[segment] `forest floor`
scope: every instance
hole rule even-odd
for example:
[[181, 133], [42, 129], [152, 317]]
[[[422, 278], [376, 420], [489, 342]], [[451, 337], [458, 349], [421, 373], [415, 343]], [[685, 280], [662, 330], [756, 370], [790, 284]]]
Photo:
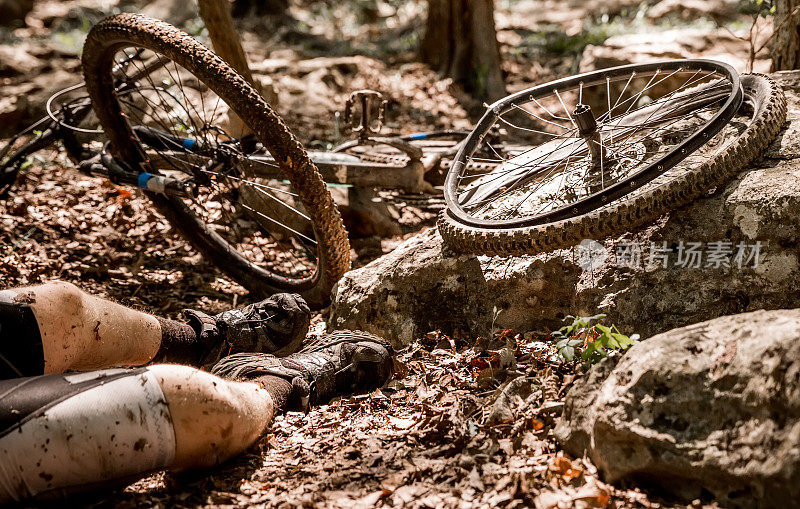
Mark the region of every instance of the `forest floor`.
[[[564, 458], [551, 434], [562, 407], [564, 394], [581, 369], [558, 362], [547, 331], [497, 331], [493, 338], [448, 338], [433, 330], [399, 354], [399, 375], [387, 387], [367, 395], [341, 399], [305, 414], [291, 413], [279, 417], [267, 433], [250, 451], [212, 471], [181, 474], [156, 473], [114, 494], [83, 500], [89, 505], [154, 506], [239, 505], [367, 507], [377, 505], [419, 507], [496, 506], [664, 507], [636, 489], [618, 489], [600, 481], [588, 460]], [[248, 302], [247, 291], [204, 260], [153, 211], [146, 198], [101, 179], [82, 176], [56, 149], [39, 153], [7, 201], [0, 203], [0, 280], [5, 287], [34, 284], [57, 278], [73, 282], [85, 290], [155, 314], [176, 317], [184, 307], [216, 312]], [[334, 116], [352, 89], [379, 89], [390, 97], [388, 129], [406, 133], [441, 128], [467, 128], [481, 105], [413, 58], [423, 24], [423, 2], [386, 2], [307, 2], [294, 6], [292, 23], [255, 18], [241, 22], [246, 49], [257, 78], [273, 86], [278, 96], [277, 109], [307, 147], [326, 147], [337, 141]], [[497, 22], [510, 91], [575, 72], [584, 46], [615, 34], [669, 28], [685, 20], [653, 22], [635, 2], [566, 2], [525, 0], [498, 2]], [[0, 101], [19, 94], [28, 81], [42, 78], [65, 85], [62, 76], [80, 80], [77, 53], [88, 27], [107, 13], [141, 7], [135, 0], [40, 0], [30, 17], [31, 27], [0, 31], [0, 58]], [[405, 237], [354, 239], [353, 261], [357, 267], [387, 251], [420, 228], [434, 224], [435, 213], [407, 206], [402, 211]], [[191, 11], [181, 24], [202, 39], [205, 32]], [[749, 17], [742, 13], [724, 26], [746, 31]], [[314, 317], [311, 333], [319, 334], [325, 329], [325, 310]], [[35, 65], [13, 63], [15, 50], [36, 58]], [[710, 17], [700, 16], [691, 22], [701, 27], [718, 26]], [[15, 129], [5, 125], [6, 136]]]

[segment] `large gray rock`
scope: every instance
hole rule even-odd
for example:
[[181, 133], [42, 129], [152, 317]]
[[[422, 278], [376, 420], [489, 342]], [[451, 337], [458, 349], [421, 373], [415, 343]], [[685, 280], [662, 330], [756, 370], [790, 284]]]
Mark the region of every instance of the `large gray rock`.
[[663, 333], [632, 347], [614, 368], [611, 358], [602, 362], [572, 387], [566, 398], [564, 414], [556, 428], [556, 437], [568, 453], [579, 458], [586, 453], [609, 483], [627, 479], [687, 501], [711, 495], [723, 506], [756, 507], [793, 507], [800, 496], [800, 309], [756, 312], [728, 316]]
[[[624, 331], [645, 336], [719, 316], [760, 309], [799, 307], [800, 265], [798, 261], [800, 238], [800, 146], [797, 141], [800, 128], [800, 100], [794, 90], [800, 88], [800, 72], [774, 74], [786, 90], [789, 101], [789, 121], [758, 165], [741, 172], [735, 180], [716, 193], [663, 216], [658, 222], [631, 234], [606, 242], [607, 260], [590, 270], [583, 270], [575, 248], [540, 255], [507, 259], [453, 255], [444, 246], [436, 230], [430, 230], [408, 240], [390, 254], [345, 275], [335, 290], [330, 328], [361, 328], [392, 338], [397, 345], [407, 344], [416, 336], [437, 329], [450, 333], [462, 330], [472, 334], [487, 334], [492, 326], [523, 331], [555, 327], [564, 315], [603, 312]], [[708, 250], [700, 268], [676, 267], [677, 252], [669, 253], [669, 265], [647, 264], [650, 245], [674, 247], [676, 252], [681, 241], [702, 243], [731, 242], [732, 253], [724, 259], [731, 266], [706, 267]], [[629, 267], [618, 252], [627, 241], [643, 248], [641, 267]], [[735, 256], [739, 242], [749, 247], [761, 242], [758, 264], [751, 260], [739, 269]]]
[[436, 228], [431, 228], [403, 243], [392, 252], [360, 269], [350, 272], [338, 283], [334, 298], [332, 319], [328, 322], [335, 328], [354, 328], [370, 331], [391, 339], [396, 346], [406, 345], [419, 335], [437, 328], [450, 333], [459, 331], [485, 333], [491, 327], [495, 309], [499, 311], [495, 325], [502, 327], [540, 321], [556, 324], [556, 318], [564, 312], [580, 276], [580, 268], [558, 254], [506, 259], [454, 255], [446, 250]]

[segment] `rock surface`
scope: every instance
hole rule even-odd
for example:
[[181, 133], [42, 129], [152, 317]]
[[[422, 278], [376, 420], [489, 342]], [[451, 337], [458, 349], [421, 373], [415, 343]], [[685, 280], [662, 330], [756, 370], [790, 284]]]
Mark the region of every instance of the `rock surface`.
[[[672, 29], [663, 31], [655, 31], [648, 33], [615, 35], [605, 40], [602, 45], [587, 46], [583, 52], [579, 66], [581, 72], [621, 65], [634, 64], [667, 59], [704, 58], [723, 61], [730, 64], [741, 73], [749, 69], [747, 59], [749, 52], [749, 43], [728, 31], [720, 29], [711, 31], [698, 29]], [[754, 72], [768, 72], [770, 65], [769, 56], [766, 51], [761, 51], [754, 63], [753, 68]], [[757, 35], [756, 46], [761, 48], [761, 43], [769, 38], [771, 28], [765, 25]], [[682, 1], [678, 3], [684, 7]], [[655, 9], [663, 4], [658, 4]]]
[[712, 494], [722, 506], [755, 507], [789, 507], [800, 495], [800, 309], [756, 312], [728, 316], [663, 333], [632, 347], [614, 368], [611, 359], [604, 361], [576, 383], [567, 395], [563, 417], [556, 428], [556, 437], [570, 455], [581, 458], [585, 452], [609, 482], [629, 480], [687, 501]]
[[[604, 312], [622, 331], [647, 337], [673, 328], [725, 315], [761, 309], [798, 307], [800, 225], [796, 219], [800, 214], [800, 97], [800, 71], [772, 75], [785, 87], [789, 101], [789, 120], [759, 164], [744, 171], [725, 188], [686, 207], [667, 214], [645, 229], [605, 242], [608, 258], [585, 271], [577, 249], [509, 259], [454, 255], [446, 250], [435, 228], [407, 240], [394, 251], [364, 267], [346, 274], [335, 291], [330, 328], [361, 328], [391, 338], [397, 346], [407, 344], [416, 336], [438, 328], [447, 334], [462, 330], [485, 335], [493, 326], [524, 331], [557, 327], [564, 315]], [[677, 266], [679, 251], [686, 261], [690, 242], [702, 242], [703, 254], [700, 267]], [[665, 241], [669, 254], [666, 268], [658, 258], [649, 259], [651, 244], [663, 248]], [[638, 246], [641, 250], [641, 264], [632, 267], [623, 253]], [[735, 259], [741, 242], [744, 255], [751, 255], [760, 241], [758, 262]], [[717, 253], [727, 250], [717, 268], [711, 255], [717, 245]]]
[[196, 2], [192, 2], [168, 0], [154, 0], [146, 5], [141, 12], [148, 16], [165, 21], [176, 26], [183, 26], [191, 19], [199, 16], [199, 9]]
[[45, 104], [51, 95], [67, 86], [78, 82], [79, 78], [73, 73], [63, 70], [59, 70], [52, 73], [40, 75], [28, 82], [7, 86], [4, 90], [5, 95], [0, 100], [0, 136], [9, 136], [15, 134], [31, 123], [46, 115]]
[[739, 6], [738, 2], [727, 0], [661, 0], [647, 11], [647, 18], [654, 20], [669, 18], [678, 19], [685, 22], [690, 22], [702, 17], [707, 17], [714, 20], [719, 26], [732, 20], [736, 19], [739, 14]]
[[406, 345], [419, 335], [438, 328], [448, 333], [463, 331], [488, 332], [496, 309], [501, 310], [496, 321], [499, 327], [515, 326], [540, 320], [555, 324], [553, 318], [565, 311], [581, 272], [580, 268], [557, 254], [509, 259], [491, 258], [479, 259], [473, 256], [455, 256], [446, 249], [436, 229], [431, 228], [413, 237], [399, 246], [392, 252], [362, 268], [349, 272], [338, 284], [334, 297], [332, 323], [334, 328], [354, 328], [367, 330], [392, 339], [396, 347]]

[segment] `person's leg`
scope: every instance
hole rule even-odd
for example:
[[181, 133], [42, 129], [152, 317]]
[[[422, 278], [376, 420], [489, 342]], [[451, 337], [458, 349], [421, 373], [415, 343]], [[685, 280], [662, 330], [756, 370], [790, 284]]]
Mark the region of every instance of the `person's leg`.
[[194, 368], [176, 365], [156, 365], [146, 368], [105, 370], [78, 374], [59, 374], [0, 381], [0, 504], [37, 496], [58, 496], [103, 486], [123, 485], [150, 472], [166, 469], [180, 470], [211, 467], [243, 451], [259, 437], [279, 409], [277, 403], [285, 405], [292, 384], [279, 378], [267, 384], [228, 381]]
[[223, 462], [247, 448], [260, 436], [278, 411], [284, 410], [292, 387], [288, 381], [273, 376], [268, 380], [257, 380], [242, 382], [225, 380], [209, 373], [185, 366], [167, 365], [156, 365], [147, 369], [157, 377], [170, 413], [175, 435], [175, 456], [169, 467], [175, 470], [207, 468]]
[[245, 450], [261, 435], [277, 411], [305, 403], [323, 403], [337, 395], [370, 390], [386, 383], [392, 372], [391, 348], [386, 341], [366, 333], [338, 332], [325, 337], [304, 351], [283, 358], [262, 354], [221, 360], [217, 367], [222, 378], [187, 366], [161, 365], [135, 369], [118, 369], [66, 375], [47, 375], [0, 382], [0, 480], [0, 503], [46, 494], [57, 495], [102, 485], [125, 483], [153, 471], [169, 468], [179, 470], [211, 467]]
[[152, 361], [197, 364], [204, 359], [214, 361], [232, 351], [292, 352], [298, 348], [308, 329], [310, 310], [298, 295], [279, 294], [241, 309], [231, 310], [216, 316], [210, 316], [198, 311], [187, 310], [188, 323], [156, 317], [85, 293], [72, 284], [64, 282], [53, 282], [37, 286], [0, 291], [0, 379], [77, 370], [88, 370], [116, 366], [137, 366]]
[[[29, 376], [42, 373], [59, 373], [68, 370], [85, 370], [111, 366], [140, 365], [150, 361], [158, 350], [161, 342], [161, 331], [158, 320], [152, 316], [85, 293], [72, 284], [58, 281], [33, 287], [13, 289], [0, 291], [0, 305], [6, 311], [0, 324], [0, 354], [7, 352], [11, 343], [24, 344], [39, 343], [41, 347], [41, 373], [29, 372], [30, 366], [24, 366], [25, 372], [19, 367], [20, 360], [7, 358], [13, 355], [4, 355], [0, 362], [20, 376]], [[10, 329], [20, 327], [20, 320], [24, 321], [25, 334], [21, 337], [12, 337]], [[12, 313], [13, 308], [18, 311], [16, 320]], [[36, 323], [29, 323], [33, 317]]]

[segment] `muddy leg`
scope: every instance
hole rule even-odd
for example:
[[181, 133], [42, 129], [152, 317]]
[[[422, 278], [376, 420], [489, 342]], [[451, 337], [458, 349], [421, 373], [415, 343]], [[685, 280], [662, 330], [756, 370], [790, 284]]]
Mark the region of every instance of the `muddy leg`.
[[284, 406], [292, 385], [287, 381], [271, 377], [258, 383], [228, 381], [193, 368], [175, 365], [156, 365], [147, 368], [107, 370], [76, 374], [59, 374], [0, 381], [0, 480], [0, 504], [37, 496], [57, 496], [108, 485], [122, 486], [148, 473], [164, 469], [179, 470], [210, 467], [226, 460], [246, 449], [261, 435], [279, 407]]
[[[3, 369], [14, 376], [29, 376], [44, 373], [59, 373], [68, 370], [84, 370], [115, 366], [141, 365], [151, 360], [160, 347], [162, 334], [158, 318], [85, 293], [73, 284], [64, 282], [52, 282], [38, 286], [0, 291], [0, 353], [4, 358], [0, 359]], [[15, 343], [33, 351], [22, 357], [12, 350]]]

